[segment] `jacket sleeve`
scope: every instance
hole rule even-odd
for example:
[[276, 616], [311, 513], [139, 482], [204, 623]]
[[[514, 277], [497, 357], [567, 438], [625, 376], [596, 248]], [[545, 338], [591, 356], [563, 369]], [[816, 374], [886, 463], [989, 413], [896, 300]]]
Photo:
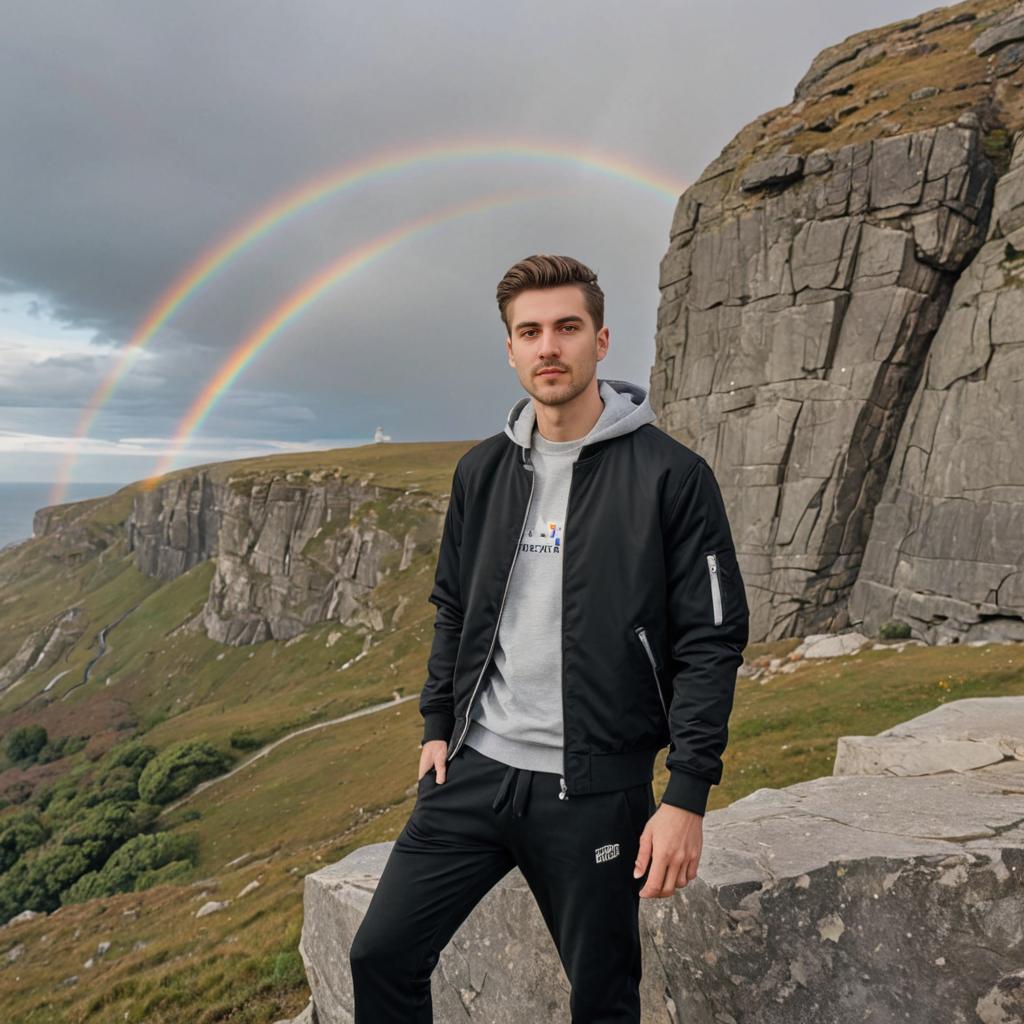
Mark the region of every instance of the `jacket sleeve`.
[[458, 464], [453, 476], [450, 498], [443, 528], [433, 587], [429, 600], [437, 608], [431, 652], [428, 661], [428, 677], [423, 687], [419, 705], [420, 712], [424, 718], [424, 729], [421, 746], [428, 741], [440, 739], [448, 741], [454, 728], [454, 705], [453, 678], [457, 654], [460, 646], [463, 620], [463, 608], [460, 590], [460, 558], [464, 503], [464, 489]]
[[749, 612], [732, 536], [719, 486], [708, 463], [701, 458], [683, 480], [669, 508], [664, 526], [672, 696], [669, 711], [670, 750], [665, 762], [671, 774], [661, 801], [704, 815], [711, 785], [720, 783], [723, 772], [722, 756], [728, 740], [728, 720], [732, 709], [737, 673], [749, 635]]

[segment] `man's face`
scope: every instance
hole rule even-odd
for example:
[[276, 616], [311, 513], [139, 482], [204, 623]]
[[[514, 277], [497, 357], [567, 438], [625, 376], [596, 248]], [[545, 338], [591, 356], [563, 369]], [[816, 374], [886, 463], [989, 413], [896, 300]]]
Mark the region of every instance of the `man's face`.
[[524, 389], [539, 402], [549, 405], [565, 404], [585, 390], [595, 377], [596, 365], [607, 354], [610, 332], [606, 325], [597, 332], [585, 307], [582, 289], [571, 284], [552, 288], [523, 291], [509, 304], [508, 316], [511, 332], [506, 341], [510, 366], [514, 367]]

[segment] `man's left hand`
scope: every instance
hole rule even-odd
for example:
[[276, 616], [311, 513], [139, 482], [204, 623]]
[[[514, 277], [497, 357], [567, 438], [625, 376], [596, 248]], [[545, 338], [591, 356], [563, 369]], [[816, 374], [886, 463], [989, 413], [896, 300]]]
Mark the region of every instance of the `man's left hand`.
[[655, 814], [649, 819], [641, 836], [639, 852], [634, 869], [634, 879], [642, 876], [650, 861], [651, 866], [648, 877], [639, 895], [643, 898], [672, 896], [677, 888], [684, 888], [696, 875], [702, 849], [703, 837], [702, 833], [703, 817], [697, 813], [669, 804], [661, 804]]

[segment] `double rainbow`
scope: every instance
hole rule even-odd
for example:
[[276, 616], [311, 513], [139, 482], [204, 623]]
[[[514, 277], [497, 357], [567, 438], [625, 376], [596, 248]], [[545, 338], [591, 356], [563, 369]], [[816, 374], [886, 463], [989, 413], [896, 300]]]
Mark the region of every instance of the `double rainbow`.
[[[133, 334], [114, 365], [86, 404], [76, 429], [75, 440], [87, 437], [97, 416], [128, 371], [136, 355], [190, 297], [255, 242], [300, 213], [352, 187], [416, 168], [452, 161], [488, 161], [516, 159], [559, 165], [569, 165], [633, 184], [674, 202], [686, 186], [628, 161], [579, 146], [542, 143], [526, 140], [473, 141], [443, 142], [385, 150], [316, 179], [274, 200], [253, 218], [239, 226], [192, 263], [154, 305]], [[59, 467], [49, 504], [62, 502], [77, 456], [77, 445], [72, 445]], [[217, 380], [230, 373], [229, 367], [238, 365], [238, 352], [246, 347], [244, 341], [229, 357], [213, 379]], [[294, 301], [294, 294], [273, 312], [270, 319]], [[380, 238], [341, 260], [356, 258]], [[329, 271], [324, 271], [295, 294], [300, 294]], [[417, 233], [417, 220], [407, 234]], [[179, 428], [174, 437], [184, 436]]]
[[158, 461], [152, 473], [141, 484], [144, 491], [154, 488], [221, 397], [225, 395], [241, 372], [263, 348], [329, 289], [369, 263], [413, 236], [453, 219], [514, 203], [543, 198], [543, 193], [518, 191], [490, 195], [433, 213], [403, 224], [340, 257], [305, 282], [282, 302], [233, 350], [191, 405], [178, 425], [168, 450]]

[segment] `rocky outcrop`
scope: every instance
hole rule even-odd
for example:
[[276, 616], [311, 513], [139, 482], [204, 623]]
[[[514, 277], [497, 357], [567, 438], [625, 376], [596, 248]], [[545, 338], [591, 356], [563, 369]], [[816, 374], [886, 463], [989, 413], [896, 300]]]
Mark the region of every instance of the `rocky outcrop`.
[[319, 622], [331, 621], [378, 630], [384, 627], [382, 616], [369, 597], [385, 574], [406, 568], [417, 548], [434, 543], [441, 530], [446, 500], [415, 491], [407, 492], [324, 471], [309, 475], [301, 473], [255, 475], [220, 481], [205, 471], [169, 480], [149, 492], [137, 495], [129, 526], [129, 542], [141, 571], [163, 579], [172, 579], [212, 556], [217, 564], [201, 619], [209, 637], [225, 644], [242, 645], [271, 639], [288, 640]]
[[[1019, 406], [1021, 291], [1011, 246], [980, 250], [987, 237], [1013, 241], [1020, 222], [1021, 179], [1016, 155], [993, 204], [994, 183], [1007, 169], [1005, 139], [1024, 124], [1023, 73], [1004, 58], [1015, 39], [1018, 7], [965, 4], [852, 38], [820, 54], [797, 87], [793, 103], [744, 128], [679, 200], [661, 270], [661, 298], [651, 393], [659, 424], [712, 463], [728, 508], [751, 607], [751, 641], [831, 631], [862, 622], [871, 631], [892, 616], [907, 619], [915, 636], [939, 642], [989, 636], [1024, 636], [1020, 545], [1006, 542], [1022, 535], [1022, 480], [1007, 460], [1020, 439]], [[906, 76], [897, 89], [878, 69], [898, 63]], [[945, 457], [926, 468], [933, 441]], [[999, 436], [992, 452], [980, 451], [994, 431]], [[868, 580], [851, 606], [853, 587]]]
[[41, 629], [27, 636], [14, 656], [0, 667], [0, 694], [10, 691], [21, 681], [25, 674], [37, 668], [53, 667], [81, 638], [89, 619], [81, 606], [73, 606], [61, 612]]
[[[873, 738], [845, 737], [839, 747], [871, 739], [869, 774], [848, 774], [857, 764], [846, 757], [841, 773], [778, 789], [761, 789], [705, 818], [702, 860], [696, 880], [670, 898], [640, 902], [644, 945], [643, 1020], [660, 1024], [756, 1021], [760, 1024], [861, 1024], [864, 1020], [967, 1021], [1001, 1024], [1023, 1019], [1024, 946], [1024, 697], [957, 700]], [[432, 980], [436, 1022], [568, 1020], [568, 984], [534, 898], [518, 869], [513, 869], [477, 906], [443, 952]], [[301, 949], [319, 1024], [351, 1024], [352, 1005], [347, 953], [391, 848], [387, 843], [370, 845], [307, 877]]]
[[36, 510], [33, 516], [33, 539], [42, 539], [42, 544], [31, 545], [28, 541], [16, 546], [23, 552], [34, 546], [34, 555], [56, 561], [69, 568], [97, 559], [124, 539], [119, 526], [105, 522], [101, 518], [109, 506], [117, 501], [117, 496], [113, 495], [46, 507]]
[[958, 279], [946, 313], [927, 354], [922, 375], [894, 453], [849, 606], [850, 621], [873, 633], [887, 619], [896, 618], [911, 624], [916, 634], [932, 642], [1009, 637], [1024, 641], [1024, 287], [1024, 133], [1015, 148], [1010, 170], [998, 183], [987, 241]]

